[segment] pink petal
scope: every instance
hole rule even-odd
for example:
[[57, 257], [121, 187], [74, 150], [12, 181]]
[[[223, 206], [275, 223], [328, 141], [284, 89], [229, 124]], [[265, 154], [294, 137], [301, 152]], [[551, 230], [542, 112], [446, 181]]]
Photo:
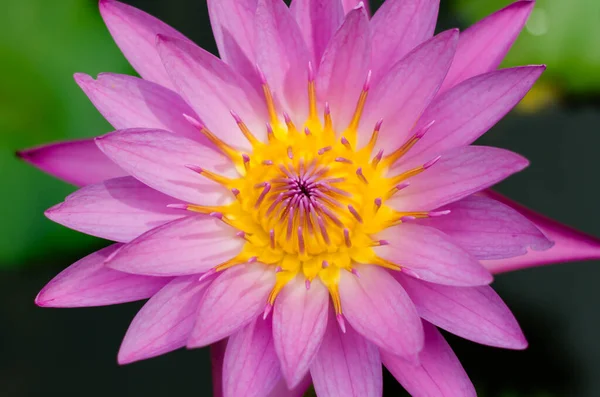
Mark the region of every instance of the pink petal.
[[279, 382], [267, 397], [300, 397], [304, 396], [311, 383], [310, 376], [307, 375], [300, 384], [291, 390], [289, 390], [286, 383], [282, 378]]
[[81, 232], [114, 241], [128, 242], [155, 227], [190, 214], [178, 209], [171, 209], [166, 206], [175, 202], [172, 198], [152, 189], [131, 177], [122, 177], [105, 181], [99, 184], [89, 185], [68, 196], [65, 201], [47, 210], [45, 214], [48, 218], [62, 225]]
[[470, 196], [446, 206], [440, 210], [451, 210], [449, 214], [439, 217], [419, 219], [417, 223], [438, 229], [448, 235], [457, 243], [478, 259], [499, 259], [515, 257], [527, 253], [528, 247], [537, 251], [550, 249], [553, 244], [536, 226], [523, 215], [504, 204], [489, 198], [478, 196]]
[[75, 80], [100, 112], [116, 129], [139, 128], [145, 128], [162, 129], [181, 134], [189, 138], [202, 141], [208, 145], [208, 140], [201, 134], [184, 118], [183, 113], [196, 118], [195, 113], [178, 94], [164, 87], [136, 77], [107, 73], [100, 74], [96, 80], [85, 74], [79, 73], [75, 75]]
[[423, 334], [421, 321], [408, 295], [387, 271], [378, 267], [369, 265], [357, 266], [360, 278], [346, 271], [342, 271], [339, 286], [343, 314], [358, 333], [374, 343], [381, 348], [414, 361], [423, 346]]
[[172, 279], [132, 275], [124, 273], [105, 267], [104, 262], [108, 256], [117, 250], [123, 244], [115, 244], [91, 254], [76, 262], [60, 273], [45, 286], [36, 297], [35, 302], [40, 307], [76, 307], [99, 306], [129, 302], [148, 298], [153, 295]]
[[258, 65], [265, 77], [270, 88], [284, 110], [293, 118], [294, 122], [299, 125], [306, 120], [308, 113], [308, 97], [307, 93], [308, 75], [308, 65], [311, 60], [315, 66], [315, 60], [310, 57], [301, 32], [289, 9], [282, 0], [259, 0], [255, 18], [256, 57]]
[[433, 102], [425, 111], [413, 131], [417, 131], [434, 121], [433, 125], [422, 138], [406, 155], [403, 160], [411, 164], [421, 161], [427, 161], [444, 151], [472, 143], [501, 119], [522, 99], [545, 69], [545, 66], [526, 66], [509, 69], [505, 69], [477, 76], [461, 83], [437, 98]]
[[228, 338], [227, 338], [210, 345], [209, 350], [210, 348], [211, 365], [212, 381], [213, 397], [223, 397], [223, 384], [222, 377], [224, 357], [226, 349], [228, 342]]
[[518, 1], [485, 18], [461, 33], [456, 54], [455, 60], [441, 89], [440, 93], [471, 77], [491, 71], [497, 68], [524, 26], [534, 6], [535, 1]]
[[37, 147], [18, 152], [17, 155], [24, 160], [45, 172], [67, 182], [77, 186], [83, 186], [126, 175], [127, 173], [103, 154], [96, 145], [93, 139], [65, 141]]
[[233, 146], [241, 146], [245, 149], [250, 149], [251, 145], [245, 140], [231, 112], [234, 111], [246, 124], [251, 131], [260, 139], [266, 138], [266, 128], [264, 123], [268, 118], [265, 102], [244, 78], [236, 73], [231, 67], [218, 58], [204, 50], [186, 41], [163, 36], [159, 36], [157, 40], [157, 47], [160, 55], [179, 93], [183, 96], [196, 112], [205, 126], [221, 139]]
[[221, 59], [229, 65], [239, 74], [243, 76], [256, 86], [260, 86], [260, 82], [254, 66], [255, 64], [254, 51], [255, 45], [253, 20], [257, 5], [257, 0], [208, 0], [208, 9], [212, 28]]
[[498, 273], [547, 264], [576, 261], [600, 259], [600, 240], [596, 237], [583, 233], [537, 213], [491, 190], [486, 190], [486, 195], [511, 207], [532, 221], [548, 238], [554, 242], [554, 246], [546, 251], [530, 251], [525, 255], [509, 259], [483, 261], [484, 266], [494, 273]]
[[318, 353], [311, 366], [311, 374], [316, 392], [319, 397], [382, 397], [382, 366], [377, 347], [348, 326], [345, 333], [341, 331], [332, 313], [330, 317], [324, 338]]
[[115, 41], [129, 62], [144, 79], [172, 89], [173, 86], [169, 77], [155, 48], [156, 36], [161, 34], [189, 41], [185, 36], [156, 18], [138, 9], [114, 0], [100, 0], [100, 12], [107, 26]]
[[403, 272], [416, 278], [436, 283], [459, 286], [474, 286], [488, 284], [492, 281], [492, 275], [472, 256], [458, 245], [456, 241], [444, 233], [434, 228], [420, 225], [405, 223], [385, 230], [376, 236], [390, 243], [374, 248], [377, 255], [402, 267]]
[[369, 98], [365, 107], [364, 118], [361, 122], [361, 137], [362, 144], [366, 144], [376, 123], [382, 118], [383, 122], [376, 150], [383, 149], [389, 153], [403, 144], [413, 127], [440, 87], [452, 62], [458, 39], [458, 30], [454, 29], [441, 33], [417, 47], [399, 62], [390, 68], [389, 72], [382, 77], [369, 94]]
[[439, 0], [386, 0], [373, 16], [371, 24], [372, 28], [373, 52], [373, 76], [374, 82], [387, 73], [393, 65], [401, 59], [413, 49], [433, 35], [437, 19], [439, 4]]
[[370, 16], [370, 12], [369, 1], [359, 0], [341, 0], [341, 1], [343, 8], [344, 13], [348, 13], [353, 9], [358, 6], [363, 6]]
[[320, 281], [316, 280], [312, 283], [310, 290], [306, 289], [304, 281], [298, 277], [285, 286], [275, 304], [273, 318], [273, 334], [276, 351], [280, 361], [283, 375], [290, 388], [297, 386], [306, 374], [320, 346], [327, 324], [329, 297], [327, 290]]
[[511, 349], [523, 349], [527, 347], [527, 343], [517, 322], [510, 310], [490, 286], [470, 287], [453, 287], [419, 281], [399, 273], [395, 275], [410, 296], [422, 318], [450, 332], [462, 337], [482, 344]]
[[[318, 64], [328, 44], [336, 31], [340, 26], [344, 18], [344, 10], [340, 0], [293, 0], [290, 7], [292, 13], [301, 31], [312, 57]], [[354, 4], [351, 9], [357, 5], [358, 4]]]
[[122, 247], [107, 263], [111, 268], [129, 273], [160, 276], [182, 275], [203, 273], [223, 262], [230, 260], [239, 254], [246, 241], [236, 236], [236, 230], [219, 220], [207, 215], [198, 214], [173, 221], [151, 230]]
[[522, 170], [528, 165], [528, 161], [521, 156], [507, 150], [497, 148], [480, 146], [464, 146], [442, 153], [441, 159], [430, 168], [409, 179], [410, 186], [397, 193], [387, 202], [398, 211], [429, 211], [458, 200], [484, 189], [501, 181], [514, 173]]
[[275, 386], [281, 377], [280, 365], [273, 342], [272, 328], [270, 318], [267, 322], [261, 318], [258, 318], [232, 335], [229, 340], [225, 354], [223, 368], [223, 397], [236, 397], [240, 396], [251, 397], [263, 397], [268, 395]]
[[189, 165], [196, 165], [227, 176], [235, 175], [233, 167], [229, 160], [224, 156], [199, 143], [167, 131], [147, 129], [129, 129], [119, 131], [97, 138], [96, 142], [98, 146], [107, 156], [137, 179], [151, 187], [161, 192], [186, 202], [204, 205], [221, 205], [231, 200], [231, 195], [224, 187], [185, 167]]
[[228, 336], [249, 323], [263, 312], [269, 294], [275, 283], [275, 271], [269, 266], [258, 263], [250, 265], [240, 265], [224, 271], [211, 285], [207, 291], [198, 309], [198, 321], [188, 342], [188, 347], [200, 347], [208, 345]]
[[381, 355], [384, 365], [413, 397], [476, 397], [476, 392], [468, 376], [451, 348], [437, 329], [426, 321], [423, 325], [425, 333], [425, 345], [419, 356], [420, 360], [419, 365], [410, 364], [401, 358], [383, 351]]
[[357, 101], [365, 83], [370, 65], [370, 41], [369, 22], [365, 10], [361, 6], [348, 13], [343, 23], [326, 48], [321, 61], [316, 82], [318, 95], [322, 102], [328, 102], [334, 117], [334, 128], [338, 131], [343, 131], [349, 125], [356, 107]]
[[125, 364], [157, 356], [185, 346], [188, 337], [196, 321], [195, 313], [199, 302], [210, 281], [198, 282], [198, 276], [177, 277], [163, 288], [144, 305], [133, 320], [122, 343], [118, 356], [119, 364]]

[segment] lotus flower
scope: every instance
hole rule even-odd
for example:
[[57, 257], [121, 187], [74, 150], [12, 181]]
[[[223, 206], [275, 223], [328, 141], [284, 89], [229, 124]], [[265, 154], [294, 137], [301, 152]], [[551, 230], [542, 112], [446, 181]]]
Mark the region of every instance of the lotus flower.
[[474, 396], [474, 387], [437, 327], [482, 344], [520, 350], [528, 345], [512, 313], [489, 285], [493, 273], [547, 263], [600, 257], [599, 242], [534, 213], [486, 189], [528, 165], [525, 158], [504, 149], [470, 145], [518, 103], [544, 70], [544, 65], [495, 70], [526, 21], [534, 2], [518, 1], [461, 33], [454, 29], [433, 35], [438, 9], [437, 0], [388, 0], [370, 19], [366, 5], [349, 0], [295, 0], [289, 9], [282, 0], [208, 0], [210, 16], [221, 59], [201, 49], [172, 28], [141, 11], [112, 0], [102, 0], [99, 9], [115, 41], [142, 78], [104, 73], [96, 79], [76, 73], [76, 81], [116, 131], [94, 139], [58, 143], [21, 152], [23, 159], [68, 182], [85, 186], [45, 213], [51, 219], [72, 229], [117, 242], [78, 261], [51, 281], [35, 300], [42, 307], [100, 306], [150, 298], [132, 322], [117, 357], [121, 365], [152, 357], [186, 346], [192, 348], [214, 344], [218, 396], [299, 396], [312, 381], [318, 396], [381, 396], [383, 364], [413, 396]]

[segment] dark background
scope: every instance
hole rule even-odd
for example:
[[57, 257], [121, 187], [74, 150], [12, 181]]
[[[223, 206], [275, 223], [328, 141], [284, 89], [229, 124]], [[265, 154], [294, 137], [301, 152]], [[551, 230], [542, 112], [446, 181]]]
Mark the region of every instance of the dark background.
[[[45, 219], [42, 212], [75, 189], [16, 160], [14, 150], [52, 141], [99, 135], [111, 129], [71, 79], [75, 71], [94, 75], [103, 71], [133, 74], [103, 25], [94, 0], [2, 0], [0, 51], [0, 169], [2, 176], [0, 212], [0, 396], [146, 396], [211, 395], [208, 350], [180, 351], [120, 368], [116, 363], [116, 354], [127, 326], [142, 303], [99, 308], [62, 310], [36, 308], [32, 301], [37, 293], [56, 273], [86, 254], [102, 246], [105, 242], [70, 231]], [[600, 3], [596, 0], [538, 0], [533, 16], [504, 65], [548, 63], [548, 71], [523, 103], [479, 142], [515, 150], [531, 160], [532, 166], [498, 186], [501, 192], [545, 214], [593, 235], [600, 236], [597, 207], [600, 196], [597, 180], [600, 114]], [[482, 397], [517, 397], [600, 396], [599, 289], [600, 269], [596, 261], [531, 269], [498, 276], [494, 285], [520, 320], [531, 346], [524, 352], [502, 351], [447, 336]], [[204, 0], [126, 0], [130, 3], [166, 21], [212, 52], [216, 52]], [[508, 4], [508, 0], [442, 0], [439, 30], [454, 26], [463, 28], [491, 12]], [[392, 377], [385, 377], [385, 396], [404, 395]], [[375, 10], [381, 2], [375, 0], [371, 5]]]

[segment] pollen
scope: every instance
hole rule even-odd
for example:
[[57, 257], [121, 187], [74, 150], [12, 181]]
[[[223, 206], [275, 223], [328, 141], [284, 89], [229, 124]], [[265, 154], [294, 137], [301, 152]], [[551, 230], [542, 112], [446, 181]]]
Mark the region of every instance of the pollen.
[[334, 131], [329, 106], [325, 102], [322, 117], [318, 113], [316, 87], [311, 66], [309, 65], [308, 97], [309, 101], [309, 116], [303, 125], [295, 125], [289, 115], [278, 113], [271, 91], [266, 81], [262, 80], [264, 96], [269, 114], [269, 120], [265, 120], [268, 140], [261, 142], [233, 110], [231, 114], [241, 132], [251, 145], [251, 152], [245, 153], [239, 152], [223, 142], [198, 122], [188, 117], [189, 121], [233, 161], [239, 173], [239, 178], [229, 179], [207, 171], [199, 166], [187, 165], [190, 169], [228, 189], [234, 198], [230, 204], [216, 208], [187, 205], [187, 210], [210, 214], [238, 230], [237, 236], [245, 240], [244, 248], [236, 257], [213, 268], [209, 273], [213, 274], [243, 263], [257, 261], [273, 267], [277, 273], [275, 285], [266, 303], [265, 317], [268, 315], [279, 293], [286, 284], [299, 275], [304, 278], [307, 290], [316, 278], [328, 288], [341, 326], [343, 329], [342, 306], [338, 291], [338, 283], [341, 272], [347, 271], [359, 276], [353, 267], [357, 264], [367, 264], [400, 271], [402, 266], [377, 257], [372, 247], [388, 244], [374, 237], [379, 231], [411, 219], [441, 215], [427, 212], [400, 213], [387, 206], [385, 202], [397, 192], [409, 186], [408, 179], [432, 167], [437, 159], [398, 175], [388, 175], [391, 166], [407, 152], [430, 128], [431, 124], [414, 134], [400, 148], [385, 157], [383, 151], [374, 152], [383, 120], [374, 125], [371, 140], [363, 147], [357, 147], [357, 131], [369, 92], [370, 72], [357, 100], [356, 109], [346, 128], [341, 131]]

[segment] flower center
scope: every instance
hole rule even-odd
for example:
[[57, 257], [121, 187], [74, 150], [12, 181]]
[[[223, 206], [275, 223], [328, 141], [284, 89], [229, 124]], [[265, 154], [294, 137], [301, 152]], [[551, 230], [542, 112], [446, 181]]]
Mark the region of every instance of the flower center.
[[263, 87], [271, 118], [267, 125], [268, 143], [257, 140], [237, 115], [232, 113], [241, 131], [252, 144], [252, 153], [241, 153], [221, 141], [204, 127], [192, 120], [235, 164], [240, 174], [239, 178], [230, 180], [198, 167], [190, 167], [204, 176], [228, 187], [236, 198], [232, 203], [221, 207], [188, 206], [188, 210], [210, 213], [239, 230], [238, 236], [246, 240], [243, 250], [234, 258], [216, 267], [210, 274], [244, 263], [256, 261], [276, 267], [277, 279], [266, 309], [270, 310], [277, 295], [284, 285], [299, 274], [305, 278], [307, 289], [317, 276], [330, 291], [337, 313], [342, 314], [337, 285], [341, 271], [355, 272], [352, 264], [359, 263], [377, 265], [400, 271], [399, 266], [378, 257], [372, 248], [387, 243], [372, 237], [377, 233], [404, 220], [430, 216], [427, 212], [399, 213], [386, 205], [386, 201], [398, 191], [408, 186], [406, 180], [430, 167], [435, 160], [399, 175], [387, 176], [388, 169], [421, 138], [427, 128], [415, 134], [404, 145], [384, 158], [383, 151], [373, 154], [381, 123], [375, 126], [371, 139], [365, 147], [356, 148], [357, 129], [368, 92], [368, 77], [351, 122], [341, 136], [333, 130], [329, 108], [326, 104], [323, 123], [318, 116], [314, 81], [309, 81], [310, 116], [299, 129], [286, 114], [282, 123], [278, 118], [268, 85], [264, 82]]

